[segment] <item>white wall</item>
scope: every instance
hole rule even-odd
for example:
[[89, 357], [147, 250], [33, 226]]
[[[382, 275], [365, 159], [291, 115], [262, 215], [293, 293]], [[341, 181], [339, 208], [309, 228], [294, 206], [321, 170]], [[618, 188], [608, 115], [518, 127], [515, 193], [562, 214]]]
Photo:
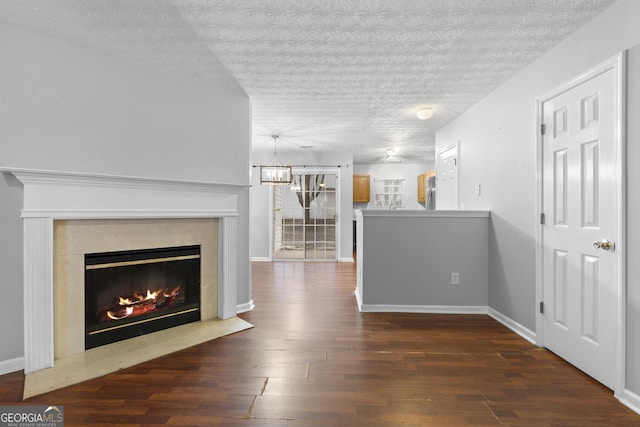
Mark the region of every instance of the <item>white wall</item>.
[[249, 170], [237, 166], [247, 164], [250, 154], [250, 122], [248, 97], [244, 94], [231, 93], [176, 79], [121, 61], [115, 57], [76, 47], [2, 24], [0, 28], [0, 39], [3, 55], [3, 68], [0, 78], [3, 101], [0, 105], [0, 123], [2, 131], [2, 165], [39, 169], [49, 169], [223, 182], [249, 184]]
[[[202, 181], [249, 185], [251, 123], [249, 98], [245, 94], [164, 75], [113, 56], [61, 42], [0, 22], [0, 50], [2, 54], [2, 71], [0, 75], [0, 166]], [[0, 181], [0, 234], [2, 241], [0, 264], [3, 293], [12, 300], [0, 313], [0, 362], [21, 357], [23, 352], [22, 331], [22, 236], [20, 215], [22, 188], [3, 175]], [[250, 297], [249, 232], [249, 188], [240, 195], [239, 231], [240, 230], [238, 278], [239, 282], [238, 304], [247, 303]]]
[[418, 164], [390, 163], [386, 164], [354, 164], [354, 174], [366, 174], [370, 175], [370, 196], [371, 204], [363, 203], [354, 203], [354, 209], [362, 209], [373, 208], [374, 192], [374, 179], [405, 179], [404, 184], [404, 196], [405, 204], [404, 209], [413, 210], [425, 209], [424, 203], [418, 203], [417, 198], [417, 179], [419, 175], [435, 168], [433, 164]]
[[[351, 153], [323, 152], [295, 153], [278, 151], [277, 157], [282, 164], [300, 166], [305, 165], [310, 167], [317, 166], [340, 166], [339, 191], [339, 210], [338, 217], [340, 257], [343, 261], [352, 260], [353, 240], [353, 215], [352, 211], [353, 177], [353, 157]], [[271, 259], [273, 250], [270, 246], [269, 228], [270, 224], [270, 210], [272, 206], [271, 195], [271, 187], [267, 185], [260, 185], [259, 168], [255, 167], [252, 171], [251, 206], [251, 257], [255, 260], [264, 260]], [[273, 153], [253, 153], [252, 165], [268, 164], [273, 159]]]
[[[539, 212], [535, 212], [536, 192], [536, 99], [617, 53], [640, 43], [640, 3], [636, 0], [620, 0], [592, 21], [449, 124], [436, 133], [436, 150], [461, 140], [459, 187], [459, 199], [466, 209], [490, 209], [492, 213], [490, 228], [489, 306], [530, 329], [535, 331], [534, 234]], [[627, 370], [628, 388], [640, 394], [640, 368], [636, 365], [640, 357], [640, 336], [631, 329], [628, 335], [628, 361], [634, 365]], [[640, 274], [636, 270], [629, 277], [630, 300], [627, 307], [629, 319], [637, 320], [629, 326], [634, 329], [640, 317], [637, 286]], [[640, 243], [636, 228], [629, 237], [629, 254], [637, 253]], [[636, 197], [640, 180], [628, 181], [629, 196]], [[630, 148], [630, 166], [640, 161], [637, 150]], [[638, 217], [638, 203], [630, 207], [630, 221]], [[475, 194], [475, 184], [482, 184], [482, 193], [478, 198]], [[629, 81], [638, 82], [638, 72], [629, 75]], [[636, 146], [638, 141], [629, 140], [629, 147]], [[630, 125], [638, 121], [629, 116]]]

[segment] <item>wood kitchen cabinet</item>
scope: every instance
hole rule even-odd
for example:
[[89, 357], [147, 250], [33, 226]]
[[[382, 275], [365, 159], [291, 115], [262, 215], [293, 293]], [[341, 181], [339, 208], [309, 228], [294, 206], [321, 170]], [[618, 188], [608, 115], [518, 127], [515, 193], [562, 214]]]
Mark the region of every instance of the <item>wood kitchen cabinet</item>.
[[435, 169], [426, 172], [418, 176], [418, 192], [417, 201], [420, 203], [426, 203], [426, 184], [428, 179], [436, 174]]
[[361, 174], [353, 174], [353, 202], [363, 202], [368, 203], [370, 200], [370, 179], [369, 175]]

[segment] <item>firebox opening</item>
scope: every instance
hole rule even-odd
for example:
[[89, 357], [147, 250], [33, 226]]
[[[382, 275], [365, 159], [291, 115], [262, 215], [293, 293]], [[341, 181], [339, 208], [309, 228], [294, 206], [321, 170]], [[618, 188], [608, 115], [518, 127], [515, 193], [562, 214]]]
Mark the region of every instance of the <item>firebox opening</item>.
[[200, 320], [200, 245], [190, 246], [85, 254], [85, 349], [91, 348], [176, 326]]

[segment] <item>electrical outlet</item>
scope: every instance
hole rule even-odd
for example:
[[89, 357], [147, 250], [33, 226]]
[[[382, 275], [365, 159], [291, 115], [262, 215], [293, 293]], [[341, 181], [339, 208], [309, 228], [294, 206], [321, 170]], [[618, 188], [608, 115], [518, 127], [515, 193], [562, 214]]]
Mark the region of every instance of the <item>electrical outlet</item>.
[[456, 285], [460, 284], [460, 280], [459, 273], [457, 272], [452, 272], [451, 275], [451, 283], [452, 285]]

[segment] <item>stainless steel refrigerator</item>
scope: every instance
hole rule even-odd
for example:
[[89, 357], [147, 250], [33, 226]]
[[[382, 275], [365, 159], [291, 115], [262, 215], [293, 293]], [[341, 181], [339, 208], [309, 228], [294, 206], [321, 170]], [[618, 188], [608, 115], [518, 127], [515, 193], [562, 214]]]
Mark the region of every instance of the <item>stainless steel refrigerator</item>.
[[431, 176], [426, 181], [425, 198], [425, 204], [426, 210], [436, 210], [436, 176]]

